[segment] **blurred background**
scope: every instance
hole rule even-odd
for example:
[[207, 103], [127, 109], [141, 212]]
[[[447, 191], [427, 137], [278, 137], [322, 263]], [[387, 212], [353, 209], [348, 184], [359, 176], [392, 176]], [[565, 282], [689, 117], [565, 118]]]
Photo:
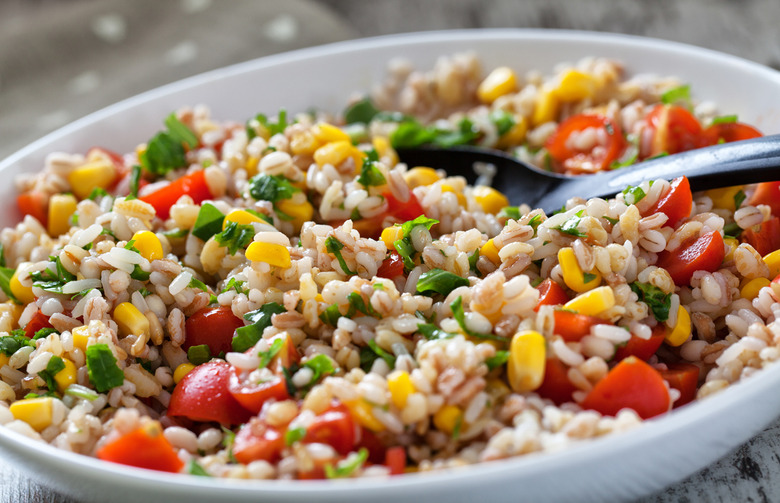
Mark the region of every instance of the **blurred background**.
[[[112, 103], [167, 83], [219, 67], [279, 52], [355, 38], [427, 30], [496, 27], [576, 29], [636, 34], [689, 43], [736, 55], [780, 69], [780, 1], [774, 0], [283, 0], [0, 0], [0, 159], [46, 133]], [[649, 502], [694, 501], [780, 501], [780, 441], [780, 421], [745, 446], [683, 482], [645, 500]], [[71, 503], [76, 502], [46, 488], [0, 459], [0, 501]]]

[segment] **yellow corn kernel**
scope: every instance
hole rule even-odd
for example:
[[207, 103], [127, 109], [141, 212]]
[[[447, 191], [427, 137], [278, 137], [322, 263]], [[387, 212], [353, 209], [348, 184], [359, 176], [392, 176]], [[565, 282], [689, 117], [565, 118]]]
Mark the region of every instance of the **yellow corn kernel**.
[[276, 204], [276, 208], [281, 212], [293, 218], [292, 222], [295, 228], [295, 233], [299, 232], [303, 224], [308, 221], [312, 220], [314, 212], [314, 208], [311, 203], [307, 200], [300, 204], [293, 203], [291, 199], [282, 199]]
[[70, 219], [77, 209], [77, 199], [71, 194], [58, 194], [52, 196], [49, 201], [48, 216], [48, 233], [52, 236], [59, 236], [66, 233], [71, 228]]
[[124, 302], [115, 307], [113, 317], [117, 324], [121, 334], [125, 336], [132, 334], [138, 336], [145, 333], [149, 334], [150, 327], [148, 319], [131, 302]]
[[8, 364], [9, 359], [10, 358], [3, 353], [0, 353], [0, 367], [3, 367]]
[[727, 248], [726, 253], [724, 257], [724, 262], [732, 261], [734, 252], [739, 245], [739, 241], [734, 238], [724, 238], [724, 243]]
[[257, 174], [258, 172], [259, 158], [252, 156], [250, 156], [247, 160], [245, 164], [245, 169], [247, 172], [247, 177], [251, 177]]
[[562, 75], [558, 86], [555, 90], [556, 96], [563, 101], [577, 101], [591, 97], [595, 94], [597, 82], [593, 76], [576, 70], [569, 70]]
[[680, 346], [691, 336], [691, 319], [689, 313], [683, 306], [679, 306], [675, 325], [672, 329], [667, 328], [667, 333], [665, 337], [665, 342], [672, 346]]
[[780, 250], [776, 250], [764, 256], [763, 259], [765, 263], [769, 268], [770, 272], [770, 279], [773, 279], [779, 275], [780, 275]]
[[410, 378], [409, 374], [405, 371], [395, 371], [389, 375], [387, 379], [388, 388], [391, 395], [391, 399], [393, 403], [397, 408], [402, 409], [406, 406], [407, 400], [409, 395], [415, 392], [415, 388]]
[[344, 141], [337, 141], [328, 143], [317, 149], [314, 153], [314, 160], [320, 167], [329, 164], [337, 167], [353, 154], [353, 147], [350, 141], [346, 140]]
[[384, 157], [388, 158], [390, 163], [390, 167], [395, 166], [399, 161], [398, 155], [387, 138], [382, 136], [377, 136], [372, 139], [372, 144], [380, 159]]
[[71, 330], [73, 341], [74, 347], [79, 348], [83, 352], [87, 351], [86, 350], [89, 338], [89, 333], [88, 328], [85, 324], [84, 326], [77, 327]]
[[15, 419], [23, 421], [27, 423], [35, 430], [40, 432], [51, 424], [52, 418], [52, 409], [53, 397], [38, 397], [35, 398], [19, 400], [11, 404], [9, 408]]
[[581, 294], [576, 297], [565, 304], [564, 308], [578, 312], [578, 313], [590, 316], [599, 316], [599, 315], [615, 306], [615, 300], [614, 293], [611, 287], [607, 286], [601, 286]]
[[433, 423], [437, 429], [450, 435], [454, 432], [459, 422], [462, 422], [463, 411], [458, 407], [454, 405], [444, 405], [433, 415]]
[[564, 281], [568, 287], [578, 293], [582, 293], [597, 287], [601, 284], [602, 277], [599, 271], [595, 269], [587, 274], [591, 275], [585, 279], [585, 274], [580, 267], [572, 248], [568, 247], [559, 250], [558, 257], [562, 272]]
[[345, 131], [333, 125], [322, 122], [316, 125], [313, 129], [313, 133], [316, 139], [323, 143], [346, 141], [351, 144], [351, 138]]
[[496, 147], [501, 148], [509, 148], [509, 147], [521, 145], [525, 139], [528, 128], [527, 120], [522, 116], [514, 115], [515, 123], [509, 130], [500, 137]]
[[450, 192], [456, 195], [457, 200], [459, 205], [463, 207], [467, 207], [467, 201], [465, 195], [460, 191], [456, 191], [451, 185], [447, 184], [442, 184], [441, 187], [442, 193], [446, 192]]
[[473, 196], [475, 200], [482, 208], [485, 213], [496, 214], [502, 209], [507, 206], [509, 206], [509, 202], [505, 195], [493, 188], [488, 186], [478, 186], [473, 189]]
[[116, 177], [116, 170], [112, 163], [108, 160], [97, 160], [83, 165], [75, 169], [68, 174], [67, 178], [73, 193], [80, 199], [86, 199], [95, 188], [101, 188], [106, 189], [112, 184]]
[[549, 89], [544, 88], [539, 90], [535, 101], [535, 105], [532, 117], [532, 125], [537, 126], [555, 120], [557, 116], [559, 103], [557, 96]]
[[755, 278], [749, 281], [741, 288], [740, 293], [741, 297], [750, 300], [754, 299], [758, 294], [761, 288], [765, 287], [770, 285], [770, 280], [765, 278], [759, 277], [760, 278]]
[[372, 431], [377, 432], [383, 431], [385, 427], [382, 423], [375, 418], [371, 409], [371, 405], [367, 402], [361, 399], [344, 402], [344, 405], [349, 409], [352, 416], [355, 421], [362, 426], [367, 428]]
[[133, 246], [139, 250], [140, 255], [150, 261], [151, 261], [163, 258], [163, 252], [162, 245], [159, 238], [152, 231], [137, 231], [131, 239], [134, 241]]
[[501, 262], [499, 255], [499, 251], [492, 238], [491, 237], [480, 249], [480, 256], [484, 256], [488, 258], [492, 262], [497, 265]]
[[323, 144], [309, 131], [304, 131], [292, 136], [290, 143], [290, 150], [293, 155], [311, 155]]
[[183, 363], [177, 366], [173, 374], [173, 380], [177, 385], [189, 372], [195, 368], [195, 364], [189, 363]]
[[735, 196], [744, 189], [744, 186], [734, 186], [732, 187], [719, 188], [705, 191], [705, 195], [711, 198], [714, 208], [726, 209], [730, 211], [736, 211], [736, 205]]
[[381, 239], [385, 244], [388, 250], [394, 250], [394, 242], [398, 240], [403, 238], [403, 231], [401, 226], [394, 225], [383, 229], [381, 235]]
[[287, 268], [291, 267], [291, 260], [289, 250], [284, 246], [279, 244], [256, 241], [250, 244], [247, 249], [245, 255], [248, 260], [258, 262], [265, 262], [274, 267]]
[[492, 400], [492, 403], [498, 403], [502, 398], [511, 393], [511, 389], [506, 385], [502, 379], [498, 378], [495, 378], [488, 380], [485, 390]]
[[32, 287], [22, 285], [18, 277], [18, 267], [12, 276], [9, 282], [9, 286], [12, 293], [16, 298], [18, 300], [24, 304], [28, 304], [34, 301], [35, 297], [32, 291]]
[[427, 186], [432, 184], [441, 179], [441, 178], [433, 168], [419, 166], [411, 169], [404, 174], [403, 177], [410, 189], [420, 186]]
[[546, 342], [544, 336], [537, 332], [531, 330], [519, 332], [513, 336], [510, 346], [510, 355], [507, 364], [509, 386], [516, 392], [525, 392], [537, 389], [543, 381], [546, 361]]
[[501, 96], [518, 91], [518, 84], [516, 75], [514, 71], [508, 67], [503, 66], [495, 69], [479, 84], [477, 91], [477, 95], [480, 101], [484, 103], [491, 103]]
[[22, 313], [25, 307], [14, 302], [9, 300], [10, 301], [5, 302], [6, 308], [6, 312], [11, 315], [14, 324], [17, 324]]
[[62, 358], [65, 368], [59, 371], [54, 377], [54, 379], [60, 392], [64, 392], [69, 385], [75, 383], [77, 378], [77, 369], [74, 363], [70, 359]]
[[223, 222], [223, 229], [226, 228], [229, 223], [232, 222], [243, 225], [250, 224], [257, 222], [264, 222], [261, 218], [245, 210], [233, 210], [226, 216]]

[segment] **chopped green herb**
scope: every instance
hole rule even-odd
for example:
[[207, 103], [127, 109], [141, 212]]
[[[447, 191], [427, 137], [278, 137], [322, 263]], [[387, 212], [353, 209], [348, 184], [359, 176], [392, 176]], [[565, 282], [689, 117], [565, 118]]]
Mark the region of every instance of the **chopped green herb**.
[[439, 328], [435, 325], [431, 323], [424, 324], [419, 324], [417, 330], [419, 333], [429, 340], [444, 339], [448, 339], [456, 336], [457, 334], [450, 333], [443, 330]]
[[597, 277], [596, 275], [588, 272], [584, 272], [583, 275], [583, 281], [584, 283], [588, 283], [596, 279]]
[[587, 234], [580, 231], [578, 228], [585, 210], [581, 210], [560, 225], [552, 228], [566, 234], [568, 234], [577, 237], [587, 237]]
[[231, 277], [228, 281], [223, 288], [220, 293], [224, 293], [232, 289], [234, 289], [238, 295], [239, 294], [243, 293], [245, 294], [250, 291], [244, 287], [245, 281], [238, 280], [237, 281], [235, 277]]
[[501, 209], [497, 215], [497, 218], [503, 218], [515, 220], [520, 220], [521, 216], [519, 209], [519, 207], [515, 206], [508, 206]]
[[212, 476], [193, 458], [190, 458], [186, 466], [186, 472], [192, 475], [197, 476], [208, 477]]
[[0, 242], [0, 267], [6, 267], [6, 261], [4, 245]]
[[59, 257], [49, 257], [53, 262], [54, 270], [51, 269], [52, 264], [47, 265], [47, 268], [41, 271], [32, 272], [30, 276], [33, 281], [33, 286], [40, 288], [45, 291], [62, 294], [62, 287], [67, 283], [76, 279], [76, 276], [67, 271], [62, 264]]
[[357, 182], [367, 188], [371, 186], [381, 186], [387, 183], [384, 176], [376, 164], [378, 157], [375, 150], [372, 150], [364, 161], [362, 166], [361, 173], [357, 180]]
[[347, 124], [360, 123], [369, 124], [374, 117], [379, 113], [379, 110], [375, 107], [370, 98], [367, 97], [350, 105], [344, 112], [344, 119]]
[[711, 125], [721, 124], [726, 123], [735, 123], [739, 120], [737, 115], [728, 115], [726, 116], [721, 116], [713, 118]]
[[302, 427], [298, 427], [296, 428], [288, 429], [285, 433], [284, 440], [285, 438], [285, 445], [289, 447], [305, 438], [307, 432], [306, 428]]
[[141, 173], [141, 167], [137, 165], [134, 165], [131, 170], [130, 176], [129, 191], [128, 195], [125, 199], [137, 199], [138, 195]]
[[185, 229], [172, 229], [167, 231], [163, 231], [162, 234], [163, 235], [170, 239], [174, 239], [186, 237], [189, 233], [189, 230]]
[[176, 118], [175, 113], [166, 117], [165, 124], [169, 130], [160, 132], [149, 141], [145, 150], [139, 157], [142, 167], [149, 172], [159, 176], [180, 167], [184, 167], [187, 163], [185, 145], [191, 149], [197, 146], [198, 140], [193, 132]]
[[221, 427], [223, 434], [222, 445], [227, 449], [228, 453], [228, 460], [232, 463], [238, 463], [233, 453], [233, 447], [235, 440], [236, 433], [222, 425]]
[[10, 299], [16, 303], [21, 305], [21, 303], [15, 296], [12, 291], [10, 287], [10, 281], [16, 271], [15, 269], [8, 268], [4, 266], [0, 266], [0, 288], [6, 295]]
[[476, 338], [501, 341], [506, 341], [506, 338], [492, 334], [487, 334], [475, 332], [468, 328], [465, 321], [465, 313], [462, 304], [462, 296], [459, 296], [455, 301], [450, 304], [450, 307], [453, 313], [453, 316], [461, 328], [466, 334]]
[[124, 372], [118, 367], [117, 362], [108, 345], [104, 344], [94, 344], [86, 348], [86, 362], [88, 369], [88, 376], [90, 381], [98, 392], [102, 393], [114, 388], [122, 385], [124, 381]]
[[492, 111], [489, 115], [490, 121], [496, 126], [498, 135], [501, 136], [508, 132], [515, 126], [516, 122], [513, 114], [504, 110], [497, 109]]
[[485, 362], [489, 370], [493, 371], [492, 370], [505, 364], [508, 360], [510, 355], [509, 351], [503, 350], [498, 350], [495, 355], [486, 359]]
[[457, 417], [455, 423], [452, 434], [452, 438], [455, 442], [459, 437], [461, 428], [462, 428], [463, 420], [463, 415], [461, 412]]
[[94, 187], [88, 196], [89, 201], [90, 200], [95, 200], [99, 197], [103, 197], [110, 196], [110, 195], [104, 188], [100, 187]]
[[335, 468], [329, 463], [324, 466], [326, 476], [328, 479], [345, 478], [350, 476], [362, 467], [362, 466], [368, 458], [368, 451], [365, 447], [361, 447], [357, 454], [350, 455], [345, 459], [337, 463]]
[[746, 198], [746, 197], [745, 193], [741, 190], [740, 190], [734, 195], [733, 199], [735, 204], [735, 209], [739, 209]]
[[139, 290], [139, 293], [141, 293], [143, 297], [146, 297], [152, 293], [147, 289], [144, 287]]
[[205, 292], [208, 292], [208, 288], [206, 284], [193, 276], [188, 285], [189, 288], [196, 288], [201, 290]]
[[137, 363], [143, 368], [149, 372], [152, 373], [152, 363], [150, 360], [146, 360], [141, 358], [136, 358], [136, 363]]
[[391, 369], [395, 367], [395, 357], [378, 346], [376, 342], [373, 339], [368, 342], [368, 346], [362, 347], [360, 351], [360, 366], [364, 371], [369, 372], [375, 360], [379, 358], [383, 359]]
[[35, 347], [35, 343], [24, 335], [23, 330], [21, 334], [16, 334], [12, 331], [11, 335], [0, 337], [0, 353], [10, 357], [21, 348], [25, 346]]
[[187, 356], [189, 361], [194, 365], [199, 365], [210, 361], [212, 357], [210, 349], [207, 344], [198, 345], [192, 346], [187, 350]]
[[631, 290], [638, 295], [639, 300], [647, 304], [658, 322], [664, 322], [668, 320], [671, 303], [671, 293], [665, 293], [657, 287], [649, 283], [641, 283], [637, 281], [630, 284]]
[[416, 293], [429, 294], [433, 292], [446, 296], [453, 290], [459, 287], [469, 285], [469, 280], [447, 271], [437, 268], [423, 273], [418, 280]]
[[728, 237], [738, 238], [741, 234], [743, 230], [736, 222], [732, 222], [725, 225], [723, 229], [724, 235]]
[[415, 267], [414, 258], [417, 252], [412, 243], [411, 232], [416, 226], [424, 226], [429, 230], [440, 221], [428, 218], [424, 215], [421, 215], [416, 218], [406, 222], [401, 225], [402, 237], [394, 242], [394, 247], [401, 257], [404, 263], [405, 272], [408, 272]]
[[[275, 122], [268, 119], [267, 115], [259, 114], [254, 118], [261, 126], [267, 130], [270, 136], [283, 133], [289, 125], [295, 122], [288, 122], [286, 109], [282, 108], [279, 111]], [[248, 123], [246, 128], [248, 136], [250, 140], [257, 136], [257, 130]]]
[[270, 362], [279, 352], [281, 350], [284, 343], [282, 338], [278, 338], [273, 341], [268, 350], [259, 352], [258, 355], [260, 359], [260, 362], [258, 366], [259, 369], [265, 368]]
[[690, 109], [692, 104], [689, 85], [685, 85], [668, 90], [661, 95], [661, 101], [662, 103], [671, 105], [680, 104]]
[[34, 337], [33, 335], [32, 339], [35, 340], [48, 337], [50, 334], [55, 333], [59, 334], [59, 331], [51, 327], [44, 327], [35, 332]]
[[65, 395], [76, 396], [74, 397], [85, 399], [89, 401], [95, 401], [98, 397], [98, 393], [91, 389], [81, 385], [74, 383], [68, 386], [64, 392]]
[[243, 352], [255, 345], [260, 339], [264, 330], [272, 324], [272, 315], [287, 312], [283, 305], [273, 302], [264, 305], [259, 309], [245, 314], [243, 318], [252, 324], [236, 329], [232, 341], [232, 347], [235, 352]]
[[132, 279], [140, 281], [148, 281], [151, 273], [143, 270], [139, 264], [135, 264], [133, 270], [130, 275]]
[[340, 312], [337, 304], [332, 304], [325, 309], [319, 316], [320, 320], [324, 323], [331, 326], [336, 327], [337, 325], [338, 319], [342, 316]]
[[347, 313], [345, 316], [348, 318], [353, 318], [356, 313], [359, 312], [365, 315], [381, 319], [382, 317], [373, 307], [370, 302], [366, 303], [361, 295], [356, 292], [351, 292], [348, 296], [349, 308]]
[[288, 199], [292, 197], [294, 193], [301, 191], [296, 187], [286, 178], [280, 175], [274, 175], [260, 174], [252, 178], [249, 182], [249, 192], [252, 197], [257, 200], [263, 200], [275, 203], [283, 199]]
[[477, 276], [481, 278], [483, 274], [478, 268], [477, 265], [480, 255], [480, 249], [478, 248], [468, 257], [469, 266], [469, 270]]
[[192, 229], [192, 234], [204, 241], [206, 241], [216, 234], [221, 232], [225, 215], [212, 204], [208, 203], [204, 203], [199, 210], [196, 220]]
[[339, 240], [332, 236], [328, 236], [325, 241], [325, 246], [327, 251], [335, 256], [338, 262], [343, 273], [347, 275], [353, 275], [358, 274], [354, 271], [350, 270], [345, 260], [342, 255], [341, 250], [345, 247]]
[[229, 255], [234, 255], [240, 249], [246, 248], [253, 240], [255, 235], [255, 231], [253, 226], [249, 224], [240, 224], [230, 221], [223, 231], [214, 236], [216, 241], [222, 246], [227, 247]]
[[637, 186], [627, 186], [622, 192], [625, 202], [630, 205], [634, 205], [643, 199], [646, 195], [645, 191], [641, 187]]
[[619, 222], [619, 219], [618, 219], [605, 216], [603, 218], [613, 226]]
[[[543, 279], [539, 277], [537, 277], [530, 282], [530, 285], [535, 288], [539, 286], [543, 281]], [[540, 265], [537, 265], [537, 267], [540, 267]]]
[[313, 370], [313, 376], [308, 386], [315, 384], [324, 376], [333, 374], [335, 371], [332, 361], [326, 354], [318, 354], [306, 362], [303, 366]]
[[53, 392], [57, 390], [57, 385], [55, 379], [55, 375], [65, 368], [65, 363], [61, 357], [53, 355], [49, 360], [45, 369], [38, 372], [38, 374], [46, 383], [48, 390]]

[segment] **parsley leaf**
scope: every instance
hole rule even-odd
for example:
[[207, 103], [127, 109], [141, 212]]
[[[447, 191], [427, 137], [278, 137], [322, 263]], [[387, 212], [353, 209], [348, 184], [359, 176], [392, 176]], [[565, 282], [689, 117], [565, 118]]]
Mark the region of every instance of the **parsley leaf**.
[[497, 218], [503, 218], [515, 220], [520, 220], [521, 216], [519, 209], [519, 207], [515, 206], [508, 206], [501, 209], [497, 215]]
[[51, 327], [44, 327], [35, 332], [33, 338], [32, 336], [32, 340], [35, 340], [48, 337], [49, 334], [55, 333], [59, 334], [59, 331]]
[[319, 318], [322, 322], [331, 326], [336, 327], [337, 325], [338, 319], [342, 316], [339, 310], [338, 304], [332, 304], [325, 309], [321, 314], [320, 312]]
[[190, 458], [186, 466], [186, 471], [191, 475], [207, 477], [211, 476], [194, 458]]
[[738, 121], [738, 116], [736, 115], [728, 115], [726, 116], [722, 116], [716, 117], [712, 119], [711, 124], [712, 125], [727, 123], [734, 123]]
[[690, 85], [684, 85], [668, 90], [661, 95], [661, 102], [668, 105], [680, 104], [689, 109], [692, 108], [692, 102], [690, 92]]
[[249, 321], [253, 324], [236, 329], [232, 341], [232, 347], [235, 352], [243, 352], [255, 345], [260, 339], [264, 330], [272, 324], [272, 315], [286, 312], [285, 307], [275, 302], [271, 302], [264, 305], [259, 309], [245, 314], [244, 319]]
[[49, 264], [44, 270], [31, 273], [30, 277], [33, 281], [33, 286], [40, 288], [45, 291], [62, 294], [62, 287], [67, 283], [76, 279], [76, 276], [67, 271], [62, 264], [59, 257], [49, 257], [53, 262], [54, 270], [51, 269], [52, 264]]
[[596, 279], [597, 275], [588, 272], [584, 272], [583, 275], [583, 281], [584, 283], [588, 283]]
[[187, 350], [187, 356], [189, 361], [194, 365], [199, 365], [210, 361], [212, 357], [211, 353], [210, 348], [207, 344], [198, 345], [192, 346]]
[[303, 366], [313, 370], [313, 376], [308, 386], [307, 387], [317, 383], [323, 376], [333, 374], [335, 371], [332, 361], [326, 354], [318, 354], [306, 362]]
[[500, 341], [506, 341], [506, 338], [492, 334], [488, 334], [476, 332], [473, 331], [468, 328], [465, 321], [465, 313], [462, 304], [462, 298], [460, 295], [455, 301], [450, 304], [450, 307], [453, 313], [453, 316], [465, 334], [481, 339], [495, 340]]
[[395, 367], [395, 356], [389, 353], [377, 345], [376, 341], [372, 339], [368, 343], [368, 345], [361, 348], [360, 353], [360, 367], [366, 372], [370, 372], [372, 366], [376, 359], [381, 358], [386, 362], [391, 369]]
[[324, 466], [326, 476], [328, 479], [341, 478], [345, 478], [350, 476], [363, 465], [368, 458], [368, 450], [364, 447], [361, 448], [356, 455], [352, 455], [343, 460], [338, 463], [335, 468], [329, 463]]
[[[254, 119], [268, 132], [269, 136], [273, 136], [276, 134], [284, 133], [285, 129], [291, 124], [295, 122], [288, 122], [286, 109], [283, 108], [279, 110], [276, 121], [272, 121], [265, 114], [258, 114]], [[256, 137], [258, 134], [257, 130], [249, 122], [246, 127], [247, 135], [250, 140]]]
[[417, 252], [412, 243], [411, 232], [416, 226], [424, 226], [429, 230], [440, 221], [428, 218], [423, 214], [414, 219], [406, 222], [401, 225], [402, 237], [393, 243], [394, 247], [401, 257], [404, 263], [405, 272], [411, 271], [415, 267], [414, 258]]
[[225, 215], [213, 205], [209, 203], [204, 203], [199, 210], [196, 220], [192, 229], [192, 234], [204, 241], [206, 241], [214, 235], [221, 232]]
[[141, 173], [141, 167], [137, 165], [134, 165], [131, 170], [130, 177], [129, 189], [129, 193], [126, 199], [137, 199], [138, 195]]
[[228, 281], [223, 288], [220, 293], [224, 293], [232, 289], [234, 289], [238, 295], [239, 294], [243, 293], [245, 294], [250, 291], [244, 287], [245, 281], [238, 280], [237, 281], [235, 277], [231, 277]]
[[489, 119], [496, 127], [498, 135], [501, 136], [505, 134], [515, 126], [516, 122], [513, 114], [504, 110], [493, 110], [489, 115]]
[[508, 361], [511, 352], [504, 350], [498, 350], [495, 355], [486, 359], [485, 362], [489, 370], [493, 371], [492, 370], [503, 365]]
[[427, 323], [425, 324], [419, 324], [417, 330], [419, 333], [429, 340], [444, 339], [448, 339], [456, 336], [457, 334], [447, 332], [439, 328], [435, 325], [431, 323]]
[[16, 271], [15, 269], [11, 269], [0, 265], [0, 288], [6, 295], [9, 299], [13, 300], [16, 304], [22, 304], [15, 296], [12, 291], [10, 287], [10, 281]]
[[280, 175], [275, 175], [259, 174], [249, 180], [249, 194], [256, 200], [263, 200], [275, 203], [283, 199], [287, 199], [291, 198], [293, 194], [301, 190], [296, 187], [286, 178]]
[[357, 179], [358, 183], [367, 188], [371, 186], [381, 186], [387, 184], [385, 177], [376, 165], [377, 157], [375, 150], [372, 150], [373, 156], [369, 152], [369, 156], [364, 159], [360, 175]]
[[646, 194], [642, 188], [638, 186], [627, 186], [622, 192], [625, 202], [630, 205], [634, 205], [641, 201], [646, 195]]
[[745, 193], [741, 190], [739, 190], [733, 197], [736, 209], [739, 209], [746, 198], [746, 197]]
[[285, 438], [285, 445], [289, 447], [305, 438], [307, 432], [306, 428], [302, 427], [298, 427], [296, 428], [288, 429], [285, 433], [284, 440]]
[[86, 348], [86, 364], [88, 368], [88, 375], [90, 381], [98, 392], [102, 393], [114, 388], [122, 385], [124, 381], [124, 374], [117, 364], [117, 361], [107, 344], [94, 344]]
[[229, 255], [234, 255], [240, 249], [244, 249], [253, 241], [255, 234], [254, 227], [250, 224], [240, 224], [230, 221], [223, 231], [215, 235], [215, 239], [220, 246], [227, 247]]
[[448, 271], [436, 268], [422, 274], [418, 280], [416, 293], [427, 294], [434, 292], [441, 294], [445, 296], [458, 287], [469, 285], [469, 280]]
[[649, 283], [641, 283], [636, 281], [630, 284], [631, 290], [638, 295], [639, 300], [647, 304], [654, 316], [658, 322], [664, 322], [668, 320], [671, 303], [671, 293], [665, 293], [657, 287]]
[[53, 392], [57, 390], [57, 384], [55, 380], [55, 375], [65, 368], [65, 363], [61, 357], [53, 355], [47, 364], [46, 368], [38, 373], [38, 374], [46, 383], [48, 390]]
[[552, 228], [564, 233], [577, 237], [587, 237], [587, 234], [580, 231], [578, 227], [581, 221], [581, 217], [584, 215], [584, 210], [581, 210], [560, 225]]
[[260, 361], [258, 368], [261, 369], [266, 367], [270, 362], [279, 352], [282, 348], [284, 342], [282, 338], [276, 338], [271, 344], [268, 350], [264, 351], [260, 351], [258, 354]]
[[367, 97], [350, 105], [344, 112], [344, 119], [347, 124], [360, 123], [368, 124], [380, 111], [375, 107], [370, 98]]
[[14, 334], [12, 331], [11, 335], [0, 337], [0, 353], [10, 357], [11, 356], [22, 347], [27, 346], [35, 347], [35, 343], [22, 334]]
[[138, 157], [142, 167], [149, 172], [159, 176], [173, 170], [187, 165], [185, 145], [191, 149], [196, 147], [198, 143], [197, 136], [186, 126], [177, 119], [176, 115], [172, 113], [165, 120], [167, 131], [159, 132], [148, 142], [145, 151]]
[[353, 275], [358, 274], [354, 271], [350, 270], [345, 260], [342, 255], [341, 250], [345, 247], [339, 240], [332, 236], [328, 236], [325, 241], [325, 245], [327, 252], [332, 253], [337, 260], [343, 273], [347, 275]]

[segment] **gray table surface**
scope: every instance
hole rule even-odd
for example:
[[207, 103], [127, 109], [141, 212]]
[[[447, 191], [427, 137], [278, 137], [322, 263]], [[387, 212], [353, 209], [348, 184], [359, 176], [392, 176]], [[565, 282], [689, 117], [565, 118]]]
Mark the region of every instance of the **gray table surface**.
[[[274, 53], [336, 41], [383, 34], [441, 29], [492, 27], [564, 28], [629, 33], [685, 42], [730, 53], [780, 69], [780, 3], [776, 0], [578, 0], [473, 0], [287, 0], [283, 1], [263, 0], [0, 0], [0, 159], [55, 128], [126, 97], [204, 71]], [[643, 503], [717, 501], [780, 501], [780, 420], [711, 466], [674, 485], [643, 499]], [[35, 476], [21, 471], [0, 458], [0, 502], [30, 502], [74, 503], [78, 502], [36, 482]]]

